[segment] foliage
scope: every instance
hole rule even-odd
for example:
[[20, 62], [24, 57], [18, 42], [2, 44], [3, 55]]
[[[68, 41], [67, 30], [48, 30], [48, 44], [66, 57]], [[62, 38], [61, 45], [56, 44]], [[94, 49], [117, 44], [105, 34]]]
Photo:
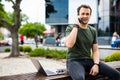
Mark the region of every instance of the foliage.
[[6, 15], [6, 13], [3, 7], [4, 7], [4, 5], [0, 3], [0, 17], [4, 18]]
[[6, 52], [10, 52], [11, 51], [10, 48], [5, 48], [4, 52], [5, 51]]
[[[15, 13], [11, 12], [7, 12], [6, 14], [8, 15], [5, 16], [5, 20], [9, 23], [13, 25], [15, 20], [14, 15], [15, 17]], [[27, 21], [28, 20], [28, 16], [24, 14], [20, 14], [21, 20], [23, 22]]]
[[38, 35], [42, 35], [42, 33], [45, 29], [46, 30], [44, 25], [40, 23], [36, 22], [34, 23], [30, 22], [25, 24], [22, 26], [23, 27], [19, 29], [19, 33], [22, 34], [23, 34], [27, 37], [35, 37], [36, 32]]
[[[4, 7], [3, 4], [0, 3], [0, 16], [1, 18], [5, 18], [6, 14], [7, 15], [3, 7]], [[0, 27], [4, 26], [2, 25], [4, 24], [0, 23]]]
[[0, 40], [2, 40], [3, 36], [1, 32], [0, 35]]
[[35, 48], [35, 49], [28, 54], [28, 55], [33, 56], [39, 56], [44, 57], [46, 52], [46, 50], [41, 48]]
[[120, 52], [113, 52], [112, 54], [106, 57], [105, 57], [104, 61], [107, 62], [115, 61], [119, 61], [120, 59]]
[[50, 58], [61, 59], [65, 59], [66, 57], [67, 50], [66, 52], [66, 50], [62, 50], [52, 49], [46, 48], [48, 49], [41, 48], [37, 48], [35, 49], [29, 53], [28, 54], [28, 55], [33, 56], [39, 57], [37, 56], [42, 57]]
[[19, 50], [22, 51], [23, 51], [23, 46], [19, 46]]
[[23, 50], [24, 52], [28, 52], [32, 51], [32, 48], [29, 46], [23, 46]]

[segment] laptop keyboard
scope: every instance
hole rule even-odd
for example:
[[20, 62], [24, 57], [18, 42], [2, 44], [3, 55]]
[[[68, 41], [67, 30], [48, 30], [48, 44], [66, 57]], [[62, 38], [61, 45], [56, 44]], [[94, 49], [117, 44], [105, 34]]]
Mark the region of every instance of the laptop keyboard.
[[45, 70], [46, 73], [49, 74], [58, 74], [54, 72], [49, 70]]

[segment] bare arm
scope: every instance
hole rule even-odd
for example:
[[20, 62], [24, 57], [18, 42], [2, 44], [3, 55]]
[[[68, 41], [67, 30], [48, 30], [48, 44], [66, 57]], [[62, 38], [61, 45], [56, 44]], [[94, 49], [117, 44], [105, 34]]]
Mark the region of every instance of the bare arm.
[[98, 45], [99, 44], [93, 44], [92, 53], [93, 51], [93, 59], [94, 63], [95, 63], [91, 69], [90, 72], [90, 74], [94, 76], [98, 74], [99, 70], [99, 66], [95, 64], [98, 64], [99, 64], [100, 61], [99, 58]]
[[65, 41], [66, 47], [71, 48], [73, 47], [76, 41], [77, 34], [78, 30], [78, 28], [74, 27], [68, 36], [67, 35]]
[[94, 63], [98, 63], [99, 65], [99, 60], [100, 62], [99, 57], [100, 59], [98, 49], [98, 44], [93, 44], [93, 48], [92, 53], [93, 51], [93, 57]]
[[[77, 27], [73, 27], [73, 28], [69, 35], [67, 35], [65, 40], [65, 44], [67, 48], [72, 48], [74, 45], [75, 44], [77, 35], [78, 29]], [[75, 24], [79, 25], [80, 25], [79, 21], [78, 20], [79, 16], [77, 16], [75, 20]], [[77, 25], [73, 25], [75, 26]]]

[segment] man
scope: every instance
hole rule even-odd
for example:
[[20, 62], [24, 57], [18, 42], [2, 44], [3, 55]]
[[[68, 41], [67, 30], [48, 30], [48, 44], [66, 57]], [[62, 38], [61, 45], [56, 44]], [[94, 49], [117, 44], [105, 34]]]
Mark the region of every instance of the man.
[[[112, 68], [101, 62], [100, 63], [99, 56], [98, 47], [96, 31], [95, 28], [92, 27], [88, 25], [88, 20], [89, 22], [92, 13], [92, 9], [87, 5], [81, 5], [77, 10], [78, 15], [76, 19], [75, 25], [71, 26], [68, 26], [66, 30], [66, 36], [65, 43], [67, 48], [68, 46], [67, 62], [67, 66], [68, 72], [73, 80], [85, 80], [85, 72], [89, 72], [90, 75], [95, 76], [99, 74], [109, 77], [109, 80], [120, 80], [120, 72]], [[92, 49], [92, 58], [90, 57], [91, 51]]]

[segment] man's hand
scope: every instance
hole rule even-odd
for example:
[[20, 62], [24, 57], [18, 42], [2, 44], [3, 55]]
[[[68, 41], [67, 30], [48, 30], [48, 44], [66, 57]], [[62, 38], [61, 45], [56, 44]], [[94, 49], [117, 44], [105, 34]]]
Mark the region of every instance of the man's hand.
[[91, 69], [89, 74], [95, 76], [99, 73], [99, 66], [97, 65], [93, 65], [93, 67]]

